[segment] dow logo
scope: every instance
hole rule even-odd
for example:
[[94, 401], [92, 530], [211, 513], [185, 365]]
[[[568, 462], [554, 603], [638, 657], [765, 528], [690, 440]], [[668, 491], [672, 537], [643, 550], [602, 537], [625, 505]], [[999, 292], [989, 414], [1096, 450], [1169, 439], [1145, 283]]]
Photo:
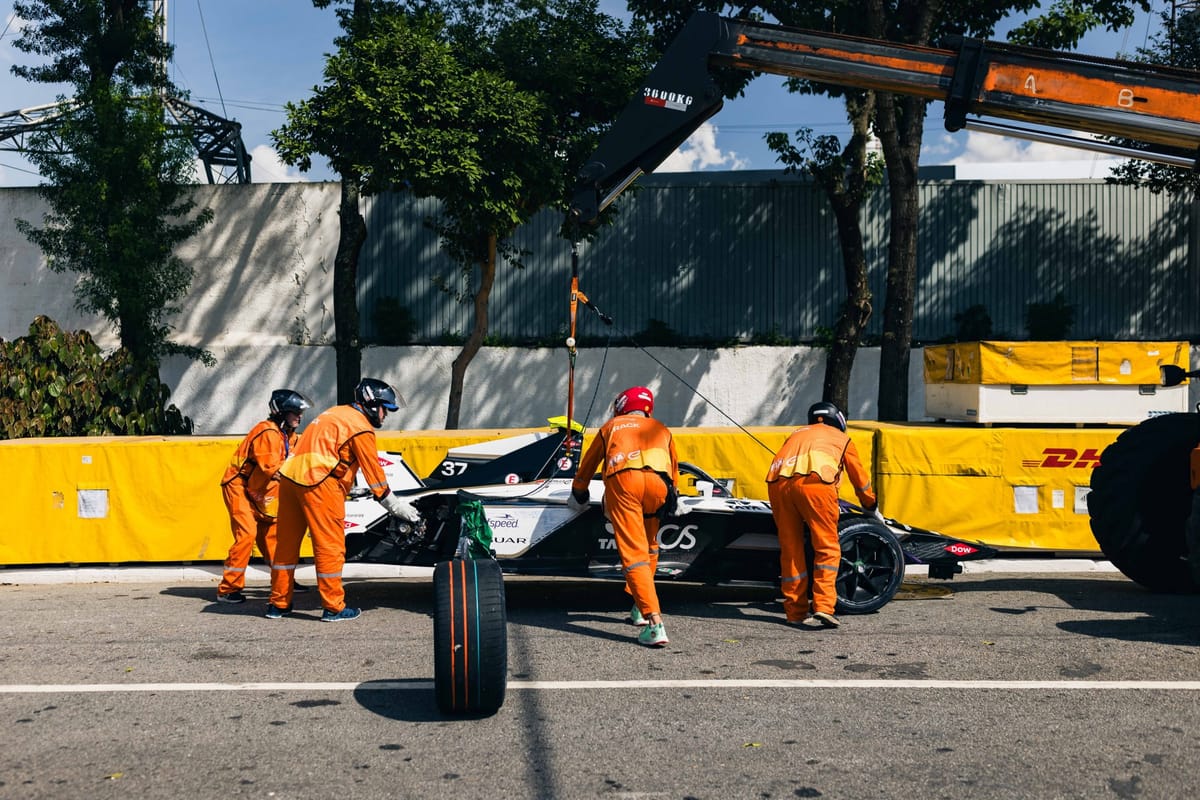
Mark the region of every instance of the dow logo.
[[1044, 448], [1039, 458], [1022, 460], [1022, 466], [1029, 468], [1078, 468], [1089, 469], [1097, 467], [1100, 462], [1100, 451], [1095, 448], [1088, 448], [1081, 451], [1070, 448]]

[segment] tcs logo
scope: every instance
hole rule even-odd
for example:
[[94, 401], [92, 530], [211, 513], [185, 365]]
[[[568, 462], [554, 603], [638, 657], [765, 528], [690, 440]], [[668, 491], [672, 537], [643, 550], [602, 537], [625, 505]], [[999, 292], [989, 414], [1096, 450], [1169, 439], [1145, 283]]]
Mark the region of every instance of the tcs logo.
[[1100, 452], [1094, 448], [1087, 448], [1081, 452], [1071, 448], [1044, 448], [1039, 459], [1022, 459], [1022, 466], [1029, 468], [1094, 468], [1100, 464]]

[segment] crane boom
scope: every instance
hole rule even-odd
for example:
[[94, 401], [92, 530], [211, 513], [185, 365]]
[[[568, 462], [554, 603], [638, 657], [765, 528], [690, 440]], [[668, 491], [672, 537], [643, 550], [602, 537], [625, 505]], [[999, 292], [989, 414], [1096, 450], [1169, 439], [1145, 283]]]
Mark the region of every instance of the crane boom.
[[[580, 172], [568, 214], [569, 228], [594, 224], [600, 212], [639, 176], [654, 170], [705, 121], [722, 109], [723, 97], [713, 77], [712, 68], [727, 67], [784, 75], [821, 83], [921, 97], [945, 102], [945, 127], [951, 131], [969, 128], [1145, 159], [1195, 169], [1200, 161], [1200, 72], [956, 37], [943, 49], [804, 30], [698, 12], [691, 17]], [[1071, 135], [1072, 131], [1130, 139], [1145, 148], [1130, 148]], [[969, 119], [968, 115], [1059, 129], [1050, 131]]]

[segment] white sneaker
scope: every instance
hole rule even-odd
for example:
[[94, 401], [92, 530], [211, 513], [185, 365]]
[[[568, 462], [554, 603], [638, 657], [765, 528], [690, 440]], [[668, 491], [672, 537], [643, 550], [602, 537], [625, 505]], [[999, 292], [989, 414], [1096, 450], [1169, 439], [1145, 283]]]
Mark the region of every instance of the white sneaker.
[[813, 613], [812, 617], [824, 627], [827, 628], [835, 628], [839, 626], [841, 622], [832, 614], [818, 611]]

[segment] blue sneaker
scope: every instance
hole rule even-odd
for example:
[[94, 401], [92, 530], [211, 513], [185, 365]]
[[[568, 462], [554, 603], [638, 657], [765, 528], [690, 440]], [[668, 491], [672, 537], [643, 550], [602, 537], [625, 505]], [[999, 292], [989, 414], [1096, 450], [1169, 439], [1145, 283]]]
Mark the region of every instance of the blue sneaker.
[[269, 619], [280, 619], [286, 615], [291, 613], [291, 606], [282, 609], [270, 604], [264, 616]]
[[321, 622], [332, 622], [357, 619], [360, 616], [361, 610], [357, 608], [346, 607], [338, 612], [332, 612], [326, 609], [321, 618]]
[[639, 643], [647, 646], [656, 647], [660, 647], [669, 643], [664, 626], [661, 622], [657, 624], [648, 624], [640, 633], [638, 637]]

